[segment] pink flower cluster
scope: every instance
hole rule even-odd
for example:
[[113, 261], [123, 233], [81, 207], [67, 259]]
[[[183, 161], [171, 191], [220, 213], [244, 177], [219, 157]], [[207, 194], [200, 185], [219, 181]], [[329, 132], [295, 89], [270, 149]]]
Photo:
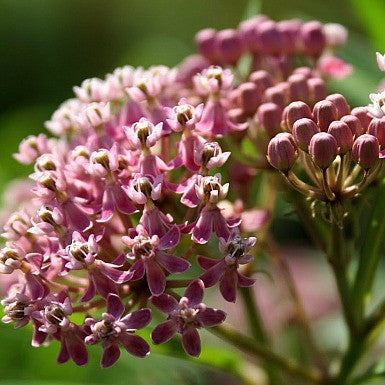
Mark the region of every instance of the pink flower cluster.
[[[167, 315], [167, 319], [152, 330], [153, 344], [164, 343], [177, 333], [181, 334], [183, 347], [188, 354], [198, 357], [201, 349], [198, 329], [219, 325], [225, 318], [225, 313], [202, 304], [205, 287], [218, 286], [225, 300], [235, 303], [237, 286], [250, 287], [255, 281], [248, 276], [253, 258], [249, 251], [257, 240], [252, 234], [269, 220], [269, 213], [254, 207], [249, 188], [258, 168], [267, 168], [266, 152], [269, 139], [281, 130], [282, 112], [291, 123], [302, 117], [306, 104], [319, 106], [305, 115], [318, 135], [318, 125], [326, 119], [322, 103], [329, 103], [333, 119], [361, 127], [364, 114], [349, 114], [343, 100], [318, 102], [326, 96], [326, 86], [315, 61], [328, 49], [332, 50], [344, 42], [343, 30], [329, 31], [318, 22], [304, 23], [293, 21], [275, 23], [263, 16], [242, 23], [237, 31], [202, 31], [196, 36], [200, 55], [191, 56], [173, 70], [163, 66], [135, 69], [129, 66], [117, 69], [103, 79], [88, 79], [74, 89], [75, 97], [63, 103], [45, 125], [56, 138], [49, 138], [43, 134], [26, 138], [15, 157], [21, 164], [34, 164], [32, 200], [20, 202], [22, 208], [9, 216], [4, 226], [5, 247], [0, 251], [0, 272], [16, 277], [2, 302], [5, 312], [3, 322], [13, 322], [16, 328], [31, 323], [34, 330], [32, 343], [35, 347], [54, 340], [61, 342], [58, 363], [72, 360], [78, 365], [86, 365], [88, 358], [86, 344], [101, 344], [103, 351], [101, 367], [111, 366], [119, 359], [121, 346], [134, 356], [145, 357], [151, 348], [135, 331], [148, 326], [151, 320], [150, 304]], [[241, 146], [246, 138], [262, 149], [261, 157], [245, 164], [234, 162], [227, 165], [231, 150], [242, 157]], [[255, 59], [245, 78], [236, 76], [232, 68], [241, 56], [251, 52]], [[269, 144], [269, 161], [283, 171], [290, 151], [280, 152], [280, 144], [272, 154]], [[292, 157], [296, 157], [298, 137], [294, 140], [288, 132], [283, 140], [292, 144]], [[202, 272], [194, 276], [190, 269], [195, 255]], [[84, 323], [76, 324], [70, 318], [76, 312], [85, 314]], [[342, 153], [339, 134], [329, 133], [336, 142], [336, 151]], [[224, 201], [229, 192], [229, 184], [223, 179], [229, 179], [233, 187], [230, 193], [234, 203]], [[296, 100], [304, 101], [298, 109], [284, 106]], [[172, 289], [187, 287], [181, 299]], [[301, 56], [303, 65], [296, 68], [295, 56]], [[184, 274], [190, 279], [178, 279], [178, 274]]]

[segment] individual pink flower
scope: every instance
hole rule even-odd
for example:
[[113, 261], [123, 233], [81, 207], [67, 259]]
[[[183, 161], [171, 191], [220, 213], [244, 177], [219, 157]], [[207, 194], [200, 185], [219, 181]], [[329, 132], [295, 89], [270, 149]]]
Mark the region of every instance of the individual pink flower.
[[135, 232], [122, 238], [124, 244], [131, 248], [131, 252], [126, 256], [133, 260], [134, 262], [129, 271], [133, 273], [131, 280], [137, 280], [141, 279], [146, 275], [147, 282], [152, 295], [159, 295], [163, 293], [166, 287], [166, 278], [164, 270], [171, 274], [183, 273], [190, 267], [190, 263], [183, 259], [172, 254], [165, 252], [165, 250], [173, 248], [179, 243], [180, 235], [178, 227], [174, 226], [163, 236], [154, 235], [150, 236], [146, 229], [142, 225], [138, 225]]
[[83, 339], [83, 333], [79, 327], [71, 322], [68, 317], [72, 314], [72, 306], [69, 298], [63, 291], [56, 296], [52, 295], [47, 298], [42, 310], [33, 312], [32, 315], [35, 319], [41, 323], [39, 331], [47, 335], [52, 336], [61, 342], [61, 348], [57, 360], [58, 363], [64, 363], [71, 359], [73, 360], [76, 365], [81, 366], [86, 365], [88, 361], [88, 354]]
[[19, 328], [24, 326], [29, 323], [31, 315], [34, 309], [33, 302], [31, 298], [26, 295], [22, 293], [16, 293], [15, 297], [10, 297], [6, 298], [1, 301], [2, 306], [4, 306], [4, 314], [5, 314], [2, 318], [2, 323], [9, 323], [14, 322], [14, 328]]
[[72, 242], [63, 253], [63, 257], [67, 262], [65, 266], [68, 270], [75, 270], [86, 269], [88, 273], [89, 281], [88, 287], [85, 293], [81, 299], [81, 302], [86, 302], [92, 299], [96, 293], [100, 294], [102, 297], [107, 298], [109, 293], [119, 293], [115, 284], [121, 284], [128, 281], [132, 278], [133, 273], [128, 271], [120, 270], [123, 266], [125, 261], [125, 257], [123, 253], [115, 259], [112, 263], [105, 262], [97, 258], [99, 248], [95, 241], [97, 240], [92, 233], [86, 242], [84, 238], [80, 233], [74, 232], [72, 236]]
[[127, 139], [128, 147], [131, 150], [137, 150], [143, 148], [150, 148], [154, 146], [162, 136], [162, 128], [163, 124], [159, 123], [155, 125], [152, 122], [145, 118], [141, 118], [139, 121], [130, 126], [123, 127], [123, 129]]
[[46, 135], [42, 134], [36, 136], [29, 136], [20, 143], [19, 148], [19, 153], [13, 155], [16, 160], [23, 164], [30, 164], [34, 162], [38, 157], [48, 152], [49, 148], [49, 144]]
[[322, 75], [340, 80], [344, 79], [352, 74], [353, 70], [353, 66], [347, 63], [338, 57], [333, 55], [324, 55], [318, 60], [317, 67], [318, 70]]
[[119, 297], [114, 294], [109, 294], [107, 301], [107, 307], [106, 312], [102, 314], [102, 319], [86, 318], [85, 324], [89, 329], [89, 335], [85, 338], [85, 342], [90, 345], [102, 343], [103, 353], [101, 360], [101, 367], [106, 368], [111, 366], [119, 359], [120, 355], [119, 345], [123, 346], [127, 352], [137, 357], [143, 358], [149, 354], [150, 348], [146, 341], [142, 338], [134, 334], [136, 330], [141, 329], [148, 325], [151, 320], [151, 310], [146, 308], [135, 311], [124, 316], [125, 308]]
[[110, 150], [102, 149], [92, 153], [90, 159], [90, 171], [96, 175], [103, 178], [105, 184], [101, 207], [101, 213], [98, 222], [108, 222], [116, 211], [125, 215], [129, 215], [137, 211], [137, 210], [133, 203], [122, 187], [122, 180], [128, 175], [124, 174], [125, 171], [120, 171], [118, 148], [115, 143]]
[[189, 104], [186, 98], [182, 98], [178, 103], [178, 105], [172, 108], [165, 107], [165, 111], [168, 118], [167, 121], [173, 131], [178, 132], [185, 130], [193, 131], [195, 128], [196, 123], [200, 120], [203, 109], [203, 104], [199, 104], [196, 108]]
[[150, 336], [155, 344], [161, 344], [171, 339], [177, 333], [182, 334], [182, 345], [186, 353], [195, 357], [199, 356], [201, 351], [201, 343], [198, 330], [202, 328], [215, 326], [225, 321], [226, 315], [223, 311], [207, 307], [201, 302], [204, 294], [204, 283], [199, 279], [192, 282], [188, 287], [179, 302], [175, 298], [168, 294], [164, 294], [151, 297], [152, 304], [164, 313], [168, 315], [168, 319], [164, 322], [156, 326]]
[[244, 239], [240, 236], [237, 230], [233, 230], [228, 240], [221, 238], [219, 240], [220, 250], [226, 252], [226, 256], [221, 259], [215, 259], [199, 256], [197, 258], [199, 265], [207, 271], [199, 277], [204, 283], [206, 288], [215, 285], [219, 280], [220, 284], [220, 291], [225, 300], [232, 302], [236, 302], [236, 290], [237, 286], [245, 287], [250, 286], [256, 281], [246, 277], [239, 273], [238, 269], [240, 265], [248, 264], [253, 261], [253, 256], [247, 253], [254, 245], [256, 241], [256, 237], [251, 237]]

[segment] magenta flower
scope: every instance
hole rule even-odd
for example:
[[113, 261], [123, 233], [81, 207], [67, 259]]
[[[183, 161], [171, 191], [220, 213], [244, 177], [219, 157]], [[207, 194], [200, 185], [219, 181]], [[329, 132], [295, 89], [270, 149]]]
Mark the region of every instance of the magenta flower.
[[138, 225], [135, 232], [130, 236], [126, 236], [122, 238], [124, 243], [131, 248], [131, 252], [126, 256], [135, 262], [129, 270], [133, 273], [132, 280], [137, 280], [141, 279], [146, 275], [147, 282], [152, 295], [159, 295], [163, 293], [166, 287], [166, 277], [164, 271], [165, 270], [169, 273], [175, 274], [184, 272], [190, 267], [190, 263], [183, 259], [172, 254], [164, 252], [165, 250], [173, 248], [179, 243], [180, 233], [177, 226], [173, 226], [170, 231], [160, 238], [157, 234], [150, 236], [146, 229], [142, 225]]
[[131, 150], [138, 150], [144, 148], [148, 149], [154, 146], [161, 137], [162, 135], [162, 128], [163, 124], [159, 123], [155, 125], [152, 122], [145, 118], [141, 118], [139, 121], [130, 126], [123, 127], [128, 143], [128, 148]]
[[238, 269], [240, 265], [247, 264], [253, 261], [252, 255], [246, 253], [255, 245], [256, 237], [250, 237], [246, 239], [242, 239], [237, 230], [231, 232], [230, 238], [226, 241], [223, 237], [219, 239], [220, 245], [220, 250], [227, 252], [226, 256], [219, 260], [209, 258], [202, 256], [197, 257], [199, 265], [207, 271], [199, 277], [204, 283], [206, 288], [215, 285], [219, 280], [220, 284], [220, 291], [225, 300], [232, 302], [236, 302], [236, 290], [237, 286], [245, 287], [250, 286], [256, 281], [246, 277], [239, 273]]
[[151, 297], [152, 304], [164, 313], [168, 315], [168, 319], [164, 322], [156, 326], [151, 335], [154, 344], [161, 344], [171, 339], [177, 333], [182, 334], [182, 345], [186, 353], [195, 357], [199, 356], [201, 351], [201, 341], [197, 330], [206, 327], [210, 327], [218, 325], [225, 320], [226, 315], [223, 311], [207, 307], [201, 302], [204, 294], [204, 283], [200, 280], [194, 280], [186, 290], [184, 295], [179, 302], [169, 294], [165, 294]]
[[167, 121], [173, 131], [178, 132], [185, 130], [191, 131], [195, 129], [195, 125], [200, 119], [203, 109], [203, 104], [200, 104], [196, 107], [195, 107], [188, 103], [186, 98], [182, 98], [178, 103], [178, 105], [172, 108], [165, 107], [165, 112], [168, 117]]
[[85, 323], [89, 328], [89, 335], [85, 338], [85, 342], [92, 345], [100, 342], [102, 343], [103, 353], [101, 360], [101, 367], [106, 368], [111, 366], [119, 359], [120, 355], [119, 344], [123, 346], [127, 352], [137, 357], [143, 358], [149, 354], [150, 348], [146, 341], [140, 337], [134, 334], [136, 330], [141, 329], [148, 325], [151, 320], [151, 310], [146, 308], [134, 312], [122, 317], [125, 310], [124, 306], [119, 297], [114, 294], [110, 294], [107, 299], [107, 312], [102, 314], [102, 319], [98, 320], [91, 318], [86, 318]]
[[72, 313], [71, 301], [63, 291], [56, 296], [50, 295], [46, 300], [43, 310], [33, 312], [32, 315], [42, 325], [37, 329], [41, 332], [53, 337], [61, 342], [61, 348], [57, 360], [58, 363], [64, 363], [71, 359], [73, 360], [76, 365], [81, 366], [86, 365], [88, 361], [88, 354], [83, 340], [84, 336], [82, 330], [76, 325], [71, 322], [68, 318]]
[[63, 259], [68, 261], [65, 266], [69, 270], [78, 270], [83, 269], [87, 270], [89, 279], [89, 285], [84, 295], [81, 299], [81, 302], [86, 302], [92, 299], [97, 292], [106, 299], [110, 293], [118, 294], [116, 285], [129, 281], [133, 277], [133, 272], [118, 270], [124, 266], [125, 258], [123, 253], [111, 263], [105, 262], [96, 258], [99, 248], [96, 242], [96, 238], [92, 234], [86, 241], [80, 233], [74, 232], [72, 238], [72, 243], [65, 248]]
[[116, 144], [109, 151], [105, 149], [101, 149], [91, 154], [90, 161], [90, 171], [104, 180], [105, 184], [101, 208], [101, 215], [97, 222], [106, 222], [111, 219], [115, 211], [119, 212], [126, 215], [129, 215], [137, 211], [137, 210], [131, 200], [122, 187], [122, 182], [120, 176], [121, 172], [119, 163], [118, 148]]

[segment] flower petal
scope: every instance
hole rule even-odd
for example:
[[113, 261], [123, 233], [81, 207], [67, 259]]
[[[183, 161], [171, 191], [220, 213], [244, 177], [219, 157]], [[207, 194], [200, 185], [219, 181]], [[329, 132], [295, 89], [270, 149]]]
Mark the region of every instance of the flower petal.
[[221, 310], [211, 308], [207, 308], [203, 311], [198, 314], [199, 319], [205, 327], [209, 327], [218, 325], [224, 321], [226, 317], [226, 313]]
[[154, 344], [161, 344], [169, 340], [174, 336], [177, 331], [177, 325], [175, 321], [171, 319], [160, 324], [155, 327], [151, 334], [151, 337]]
[[236, 300], [236, 291], [237, 283], [238, 279], [236, 270], [232, 269], [228, 269], [225, 273], [220, 283], [220, 291], [222, 295], [225, 300], [231, 302], [235, 302]]
[[141, 329], [148, 325], [150, 323], [152, 314], [151, 315], [151, 310], [147, 308], [145, 308], [136, 311], [127, 315], [120, 320], [122, 322], [126, 325], [127, 329], [134, 330]]
[[210, 268], [203, 274], [199, 277], [204, 283], [205, 287], [210, 287], [216, 284], [226, 272], [226, 267], [227, 267], [225, 262], [222, 258], [217, 264]]
[[180, 238], [180, 232], [178, 226], [175, 225], [160, 239], [159, 244], [159, 249], [163, 250], [172, 248], [176, 246], [179, 242]]
[[204, 295], [204, 289], [205, 287], [203, 281], [199, 279], [197, 279], [192, 282], [187, 288], [184, 295], [188, 300], [189, 306], [193, 306], [197, 305], [201, 303]]
[[166, 253], [162, 251], [158, 251], [156, 255], [156, 258], [159, 263], [160, 264], [170, 273], [182, 273], [184, 272], [191, 266], [189, 262], [184, 259], [171, 254]]
[[146, 264], [146, 272], [147, 280], [151, 294], [156, 296], [162, 294], [164, 291], [166, 287], [166, 280], [165, 275], [162, 269], [159, 265], [159, 264], [154, 261], [148, 261]]
[[154, 296], [150, 298], [151, 303], [165, 314], [169, 314], [175, 310], [179, 308], [179, 304], [177, 300], [172, 296], [168, 294], [163, 294], [159, 296]]
[[123, 345], [126, 350], [131, 354], [138, 357], [142, 358], [148, 355], [150, 351], [150, 348], [147, 342], [142, 338], [134, 334], [128, 333], [122, 333], [119, 338], [120, 341]]
[[184, 349], [186, 353], [190, 355], [190, 356], [197, 357], [200, 355], [201, 349], [201, 343], [198, 331], [195, 328], [191, 327], [183, 332], [182, 337], [182, 344]]
[[120, 319], [124, 312], [125, 308], [119, 296], [115, 294], [109, 294], [107, 300], [107, 313], [108, 313], [115, 317], [115, 319]]
[[112, 366], [119, 359], [120, 355], [120, 350], [117, 344], [112, 344], [105, 348], [104, 347], [103, 353], [100, 364], [102, 368], [107, 368]]

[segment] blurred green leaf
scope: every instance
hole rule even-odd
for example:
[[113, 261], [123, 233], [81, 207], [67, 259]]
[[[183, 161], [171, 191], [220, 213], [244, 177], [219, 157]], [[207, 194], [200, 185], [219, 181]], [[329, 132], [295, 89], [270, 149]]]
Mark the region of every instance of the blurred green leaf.
[[357, 17], [361, 20], [363, 28], [368, 32], [369, 36], [371, 36], [375, 44], [378, 48], [385, 49], [385, 38], [384, 27], [383, 23], [385, 12], [385, 2], [382, 0], [350, 0], [355, 9]]

